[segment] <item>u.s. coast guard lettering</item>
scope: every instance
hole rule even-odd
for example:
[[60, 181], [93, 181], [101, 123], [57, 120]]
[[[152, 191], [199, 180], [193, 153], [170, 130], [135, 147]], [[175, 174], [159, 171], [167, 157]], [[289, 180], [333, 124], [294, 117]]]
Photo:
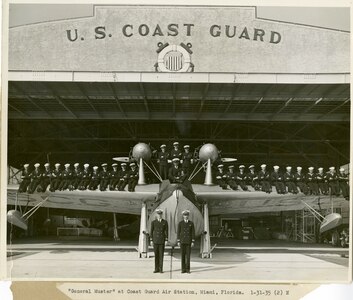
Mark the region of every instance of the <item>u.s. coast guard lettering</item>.
[[[119, 28], [110, 28], [106, 26], [97, 26], [93, 28], [91, 34], [84, 36], [81, 32], [79, 28], [66, 29], [66, 35], [69, 42], [83, 41], [86, 39], [92, 39], [100, 40], [109, 38], [113, 38], [117, 35], [130, 39], [137, 37], [176, 37], [181, 36], [186, 37], [190, 37], [194, 35], [198, 25], [188, 23], [180, 24], [171, 23], [165, 26], [157, 24], [126, 24]], [[211, 24], [207, 29], [203, 27], [202, 30], [207, 30], [207, 34], [212, 38], [217, 39], [226, 38], [224, 39], [244, 40], [274, 44], [279, 44], [282, 40], [282, 35], [276, 31], [259, 28], [244, 26], [225, 24]]]

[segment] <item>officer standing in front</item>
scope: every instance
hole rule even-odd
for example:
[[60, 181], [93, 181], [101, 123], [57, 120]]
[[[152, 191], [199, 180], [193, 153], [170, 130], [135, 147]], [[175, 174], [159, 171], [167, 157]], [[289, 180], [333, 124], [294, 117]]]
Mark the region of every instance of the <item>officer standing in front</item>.
[[155, 266], [154, 273], [163, 273], [163, 266], [164, 252], [165, 246], [168, 240], [168, 222], [162, 218], [163, 210], [157, 209], [156, 211], [157, 215], [156, 219], [152, 221], [151, 225], [150, 238], [150, 243], [152, 247], [153, 245], [154, 250], [155, 260]]
[[190, 261], [191, 249], [194, 245], [195, 237], [195, 229], [194, 224], [189, 218], [189, 214], [190, 214], [189, 210], [182, 211], [183, 219], [178, 225], [177, 232], [177, 241], [178, 245], [181, 249], [181, 273], [190, 273]]

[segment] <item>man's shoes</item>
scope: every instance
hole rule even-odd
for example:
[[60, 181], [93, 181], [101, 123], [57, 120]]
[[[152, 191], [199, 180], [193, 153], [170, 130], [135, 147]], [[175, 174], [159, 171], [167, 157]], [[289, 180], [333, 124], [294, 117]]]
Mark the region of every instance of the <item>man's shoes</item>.
[[181, 273], [186, 273], [186, 271], [184, 270], [182, 270]]
[[160, 273], [165, 273], [162, 271], [162, 270], [158, 272]]
[[154, 270], [153, 274], [154, 273], [159, 273], [159, 271], [158, 270]]
[[191, 273], [190, 270], [187, 270], [186, 273], [190, 274]]

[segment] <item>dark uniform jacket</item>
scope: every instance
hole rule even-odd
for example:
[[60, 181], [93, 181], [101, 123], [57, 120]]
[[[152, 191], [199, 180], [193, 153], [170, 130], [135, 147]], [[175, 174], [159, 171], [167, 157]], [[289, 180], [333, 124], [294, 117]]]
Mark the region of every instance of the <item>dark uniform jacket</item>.
[[273, 171], [271, 174], [271, 181], [274, 182], [281, 182], [283, 181], [283, 177], [282, 173]]
[[308, 183], [315, 182], [315, 183], [317, 182], [316, 179], [316, 174], [314, 173], [307, 173], [306, 176], [306, 180]]
[[43, 173], [42, 172], [42, 171], [38, 169], [38, 170], [35, 169], [30, 175], [30, 176], [32, 180], [35, 179], [39, 179], [41, 178]]
[[182, 181], [184, 176], [183, 171], [183, 170], [179, 164], [178, 168], [177, 168], [173, 165], [169, 170], [169, 176], [168, 176], [170, 181], [173, 182]]
[[222, 180], [226, 181], [228, 180], [228, 176], [227, 173], [218, 171], [216, 174], [216, 179], [218, 180]]
[[136, 167], [135, 170], [130, 170], [128, 173], [128, 178], [131, 180], [138, 180], [138, 174], [139, 176], [138, 171], [138, 170]]
[[179, 150], [172, 149], [170, 153], [170, 158], [171, 160], [175, 158], [183, 159], [182, 158], [182, 154], [181, 150], [177, 149]]
[[61, 174], [61, 178], [64, 180], [68, 180], [72, 178], [72, 174], [73, 175], [71, 170], [70, 169], [68, 170], [65, 169]]
[[290, 182], [294, 180], [294, 177], [292, 173], [286, 172], [283, 174], [283, 178], [285, 182]]
[[236, 175], [237, 181], [242, 182], [246, 181], [247, 177], [246, 173], [244, 171], [243, 173], [237, 172]]
[[82, 175], [82, 179], [90, 179], [92, 175], [91, 171], [89, 170], [83, 170]]
[[323, 173], [317, 173], [315, 177], [317, 181], [317, 182], [321, 183], [326, 182], [326, 176], [328, 176]]
[[117, 170], [113, 170], [109, 172], [109, 178], [112, 179], [118, 179], [119, 177], [119, 171]]
[[23, 170], [21, 175], [21, 179], [24, 180], [29, 180], [30, 178], [31, 172], [27, 169], [28, 170], [24, 169]]
[[261, 171], [259, 171], [258, 176], [258, 180], [261, 181], [269, 181], [270, 177], [269, 179], [270, 176], [268, 171], [266, 170], [264, 173], [261, 169]]
[[164, 166], [168, 165], [169, 153], [167, 152], [162, 152], [162, 151], [158, 153], [158, 160], [159, 164]]
[[237, 174], [234, 172], [230, 172], [229, 170], [226, 174], [228, 180], [231, 180], [236, 181]]
[[81, 179], [82, 177], [82, 173], [81, 169], [77, 168], [79, 169], [74, 169], [73, 173], [72, 174], [73, 178], [76, 179]]
[[336, 182], [338, 179], [338, 177], [336, 173], [329, 173], [331, 172], [327, 173], [325, 177], [328, 182]]
[[126, 169], [127, 170], [122, 170], [122, 168], [119, 172], [119, 175], [118, 176], [120, 180], [126, 180], [124, 181], [128, 180], [129, 174], [128, 175], [129, 171]]
[[189, 153], [184, 152], [183, 154], [182, 152], [182, 158], [181, 158], [183, 162], [182, 161], [182, 165], [185, 169], [186, 168], [190, 167], [191, 163], [191, 159], [193, 158], [193, 154], [189, 152]]
[[295, 183], [296, 182], [304, 182], [305, 180], [305, 175], [302, 173], [299, 174], [298, 172], [293, 175]]
[[340, 173], [337, 175], [337, 177], [339, 182], [344, 182], [348, 183], [349, 179], [348, 174], [342, 173], [344, 174]]
[[162, 219], [159, 222], [156, 218], [156, 220], [153, 220], [151, 224], [150, 239], [152, 240], [154, 244], [164, 244], [168, 239], [168, 224], [166, 220]]
[[192, 221], [188, 220], [188, 222], [186, 222], [183, 220], [180, 222], [179, 222], [177, 230], [177, 241], [181, 243], [182, 244], [191, 244], [195, 239], [195, 231], [194, 224]]
[[102, 170], [100, 173], [100, 179], [109, 179], [109, 175], [110, 175], [108, 171], [106, 170]]

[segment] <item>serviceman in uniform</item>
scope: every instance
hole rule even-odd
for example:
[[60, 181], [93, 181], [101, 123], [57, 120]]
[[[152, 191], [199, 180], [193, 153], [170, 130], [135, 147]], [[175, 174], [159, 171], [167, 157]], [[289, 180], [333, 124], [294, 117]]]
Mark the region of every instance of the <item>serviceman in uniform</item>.
[[347, 174], [346, 175], [345, 170], [344, 168], [340, 168], [339, 170], [338, 179], [339, 188], [341, 192], [343, 197], [347, 200], [349, 200], [349, 186], [348, 181], [349, 183], [349, 178]]
[[22, 180], [19, 186], [18, 192], [21, 193], [22, 193], [26, 192], [29, 185], [31, 181], [29, 167], [29, 163], [28, 165], [27, 163], [23, 165], [23, 168], [21, 176], [21, 180]]
[[79, 167], [79, 163], [75, 163], [74, 165], [74, 169], [72, 173], [72, 179], [69, 188], [70, 192], [71, 191], [78, 189], [80, 183], [82, 179], [82, 172], [80, 168]]
[[120, 191], [124, 191], [126, 186], [128, 183], [128, 174], [127, 165], [126, 163], [122, 163], [121, 166], [121, 170], [119, 172], [119, 177], [118, 190]]
[[310, 167], [308, 168], [308, 172], [306, 175], [306, 183], [308, 187], [308, 194], [311, 195], [318, 195], [319, 193], [318, 185], [316, 179], [316, 175], [314, 172], [314, 167]]
[[316, 175], [316, 180], [318, 187], [319, 190], [322, 195], [328, 195], [329, 193], [329, 187], [327, 181], [326, 174], [322, 171], [325, 170], [321, 167], [318, 168], [318, 172]]
[[52, 171], [51, 176], [51, 182], [49, 190], [52, 192], [55, 192], [59, 187], [61, 183], [61, 177], [62, 173], [60, 169], [60, 163], [56, 163], [55, 165], [55, 169]]
[[194, 224], [189, 218], [189, 214], [190, 214], [189, 210], [182, 211], [183, 219], [178, 225], [177, 232], [177, 243], [181, 250], [181, 273], [190, 273], [190, 261], [191, 249], [194, 245], [195, 239], [195, 229]]
[[37, 162], [34, 166], [35, 168], [31, 174], [30, 176], [31, 180], [31, 182], [28, 187], [28, 193], [30, 194], [34, 193], [34, 192], [38, 186], [41, 182], [42, 176], [42, 172], [39, 167], [40, 167], [40, 164], [38, 163]]
[[249, 167], [249, 171], [247, 175], [248, 183], [253, 187], [255, 191], [259, 191], [260, 189], [259, 183], [258, 180], [258, 175], [255, 171], [255, 167], [254, 165], [250, 165]]
[[288, 192], [293, 194], [297, 194], [298, 192], [296, 185], [294, 183], [294, 177], [291, 170], [292, 170], [292, 168], [291, 166], [287, 166], [286, 169], [286, 171], [283, 176], [284, 181]]
[[338, 177], [335, 170], [335, 167], [331, 167], [330, 166], [329, 171], [326, 176], [326, 178], [328, 182], [329, 187], [331, 191], [331, 195], [341, 196], [340, 195], [340, 194], [338, 182]]
[[190, 171], [191, 167], [193, 164], [193, 155], [190, 151], [190, 146], [188, 145], [184, 145], [184, 151], [182, 154], [181, 163], [182, 161], [182, 167], [184, 171], [186, 177], [188, 177], [190, 175]]
[[150, 243], [154, 250], [155, 260], [155, 264], [154, 273], [163, 273], [163, 265], [165, 245], [167, 244], [168, 238], [168, 222], [162, 218], [163, 210], [157, 209], [156, 211], [157, 215], [156, 219], [152, 221], [151, 225], [150, 238]]
[[275, 186], [276, 190], [278, 194], [286, 194], [286, 188], [283, 181], [283, 176], [279, 170], [279, 166], [275, 165], [277, 166], [273, 166], [274, 171], [271, 174], [271, 181]]
[[216, 174], [216, 181], [219, 186], [223, 189], [226, 190], [227, 188], [227, 184], [228, 178], [227, 174], [223, 171], [223, 164], [220, 164], [216, 167], [218, 168], [218, 172]]
[[302, 167], [300, 166], [297, 167], [297, 171], [293, 176], [294, 178], [294, 182], [298, 188], [299, 188], [300, 192], [304, 193], [306, 196], [308, 193], [308, 188], [305, 181], [305, 176], [302, 172]]
[[138, 180], [139, 176], [137, 167], [135, 162], [133, 162], [129, 165], [131, 169], [128, 174], [128, 191], [131, 192], [135, 192], [135, 188], [138, 182]]
[[237, 190], [238, 188], [236, 181], [237, 181], [237, 175], [234, 171], [234, 165], [230, 165], [229, 167], [228, 165], [228, 171], [226, 175], [227, 175], [227, 182], [226, 182], [232, 190]]
[[272, 187], [270, 183], [270, 175], [268, 171], [266, 169], [267, 165], [266, 164], [262, 164], [261, 167], [261, 169], [258, 174], [258, 179], [261, 186], [261, 189], [263, 192], [270, 193], [272, 192]]
[[182, 158], [182, 152], [179, 148], [179, 144], [178, 142], [174, 142], [173, 144], [173, 148], [170, 153], [170, 159], [173, 160], [174, 158], [178, 158], [180, 161]]
[[86, 190], [89, 185], [91, 180], [92, 174], [91, 170], [89, 168], [90, 165], [87, 163], [85, 164], [84, 165], [84, 169], [82, 173], [82, 179], [79, 185], [79, 190]]
[[248, 186], [247, 188], [246, 182], [247, 178], [245, 172], [244, 173], [245, 167], [244, 165], [240, 165], [239, 167], [239, 171], [237, 173], [237, 183], [241, 188], [244, 191], [248, 191]]
[[109, 183], [109, 179], [110, 175], [107, 168], [107, 163], [104, 163], [100, 166], [102, 166], [102, 171], [100, 173], [100, 191], [106, 191]]
[[49, 163], [45, 163], [44, 166], [45, 168], [42, 174], [41, 182], [38, 186], [37, 188], [37, 192], [45, 192], [50, 183], [51, 177], [51, 172], [50, 165]]
[[166, 150], [166, 146], [167, 145], [163, 144], [160, 146], [161, 150], [158, 154], [158, 157], [157, 162], [159, 165], [159, 173], [163, 180], [166, 180], [168, 177], [168, 160], [170, 156], [168, 152]]
[[72, 171], [69, 163], [68, 163], [64, 165], [65, 169], [62, 173], [61, 176], [61, 181], [60, 185], [58, 189], [61, 191], [62, 191], [66, 190], [69, 186], [71, 182], [72, 178]]
[[93, 166], [93, 170], [89, 186], [89, 190], [95, 190], [97, 189], [100, 182], [100, 176], [99, 167], [97, 166]]
[[183, 183], [186, 177], [183, 170], [180, 166], [180, 159], [175, 157], [172, 161], [173, 165], [172, 166], [169, 170], [169, 172], [168, 176], [171, 183]]
[[109, 177], [110, 181], [109, 182], [109, 190], [111, 191], [115, 190], [117, 185], [118, 185], [119, 181], [119, 176], [118, 165], [117, 163], [113, 163], [112, 166], [113, 170], [109, 173]]

